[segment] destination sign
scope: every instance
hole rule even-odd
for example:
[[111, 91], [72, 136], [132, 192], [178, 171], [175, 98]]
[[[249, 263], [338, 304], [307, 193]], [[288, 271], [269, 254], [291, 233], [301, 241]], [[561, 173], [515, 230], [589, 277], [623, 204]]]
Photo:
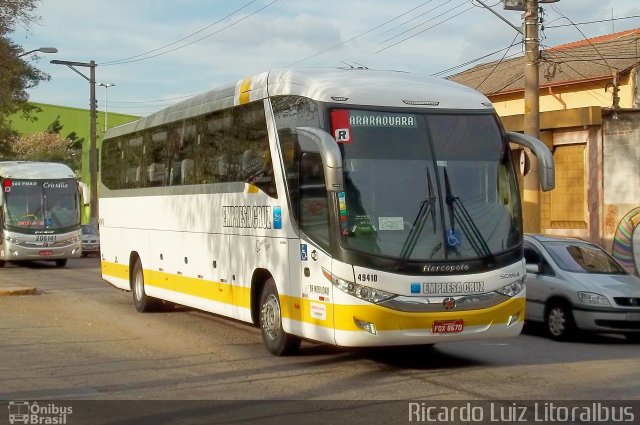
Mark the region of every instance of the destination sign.
[[351, 111], [350, 110], [349, 123], [351, 127], [383, 127], [406, 128], [413, 128], [417, 127], [416, 119], [416, 115], [406, 114], [383, 113], [375, 112]]

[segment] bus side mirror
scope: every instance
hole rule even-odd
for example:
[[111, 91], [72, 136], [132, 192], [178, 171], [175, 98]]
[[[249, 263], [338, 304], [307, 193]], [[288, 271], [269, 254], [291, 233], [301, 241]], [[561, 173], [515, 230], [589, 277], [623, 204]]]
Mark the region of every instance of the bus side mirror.
[[542, 141], [530, 136], [515, 132], [507, 132], [508, 139], [511, 142], [530, 149], [535, 154], [538, 164], [538, 171], [540, 186], [543, 191], [551, 191], [555, 186], [555, 180], [554, 161], [552, 153]]
[[340, 150], [337, 144], [331, 135], [321, 129], [309, 127], [297, 127], [296, 131], [299, 136], [304, 136], [311, 140], [317, 147], [322, 159], [322, 163], [324, 171], [327, 191], [334, 192], [339, 192], [343, 191], [343, 181], [342, 158]]
[[90, 199], [89, 190], [88, 186], [84, 183], [79, 181], [78, 184], [79, 187], [82, 195], [83, 201], [82, 201], [85, 206], [89, 205], [90, 203]]

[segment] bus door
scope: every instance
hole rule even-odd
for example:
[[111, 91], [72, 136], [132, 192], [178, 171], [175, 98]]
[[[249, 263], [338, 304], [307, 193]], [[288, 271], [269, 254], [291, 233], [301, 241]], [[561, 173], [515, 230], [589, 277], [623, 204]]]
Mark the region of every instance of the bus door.
[[300, 241], [300, 258], [301, 320], [303, 328], [303, 335], [317, 340], [334, 343], [332, 295], [333, 288], [331, 282], [325, 275], [330, 275], [332, 258], [329, 254], [329, 204], [321, 157], [319, 153], [302, 152], [300, 159], [299, 183], [299, 213]]

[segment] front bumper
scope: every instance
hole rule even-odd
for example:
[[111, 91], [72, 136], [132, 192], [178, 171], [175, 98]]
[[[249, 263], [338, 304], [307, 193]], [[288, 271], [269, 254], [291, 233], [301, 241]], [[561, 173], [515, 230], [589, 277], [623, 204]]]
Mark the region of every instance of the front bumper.
[[576, 325], [580, 330], [599, 332], [640, 332], [640, 308], [635, 311], [622, 311], [618, 312], [609, 310], [605, 311], [593, 310], [574, 310], [573, 312]]

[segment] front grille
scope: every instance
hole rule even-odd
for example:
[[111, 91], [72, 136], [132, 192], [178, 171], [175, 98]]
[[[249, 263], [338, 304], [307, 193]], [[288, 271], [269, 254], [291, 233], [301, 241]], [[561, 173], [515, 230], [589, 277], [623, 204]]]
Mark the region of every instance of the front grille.
[[640, 330], [640, 321], [632, 321], [610, 320], [596, 320], [595, 322], [598, 326], [610, 328], [614, 329], [629, 330]]
[[614, 300], [617, 304], [621, 306], [632, 307], [640, 307], [640, 298], [628, 297], [614, 297]]

